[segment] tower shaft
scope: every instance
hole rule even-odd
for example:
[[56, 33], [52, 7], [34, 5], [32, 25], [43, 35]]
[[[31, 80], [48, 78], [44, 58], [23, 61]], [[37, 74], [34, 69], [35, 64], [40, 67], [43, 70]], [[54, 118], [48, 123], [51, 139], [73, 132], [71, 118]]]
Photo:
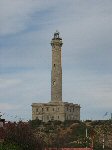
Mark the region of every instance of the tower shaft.
[[54, 32], [54, 37], [51, 42], [52, 50], [52, 63], [51, 78], [51, 102], [55, 102], [57, 103], [62, 101], [62, 69], [61, 58], [61, 54], [62, 40], [59, 36], [59, 34], [57, 31], [55, 34]]

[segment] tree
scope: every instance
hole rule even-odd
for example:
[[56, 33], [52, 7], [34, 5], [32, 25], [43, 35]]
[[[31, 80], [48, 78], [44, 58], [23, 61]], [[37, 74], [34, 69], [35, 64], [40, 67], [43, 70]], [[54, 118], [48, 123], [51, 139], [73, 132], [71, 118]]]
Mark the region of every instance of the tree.
[[6, 124], [5, 131], [5, 140], [6, 142], [15, 143], [20, 147], [21, 147], [21, 150], [41, 150], [42, 148], [42, 141], [37, 137], [35, 137], [33, 133], [31, 128], [30, 128], [29, 124], [25, 123], [24, 123], [20, 121], [19, 123], [13, 123], [9, 122]]

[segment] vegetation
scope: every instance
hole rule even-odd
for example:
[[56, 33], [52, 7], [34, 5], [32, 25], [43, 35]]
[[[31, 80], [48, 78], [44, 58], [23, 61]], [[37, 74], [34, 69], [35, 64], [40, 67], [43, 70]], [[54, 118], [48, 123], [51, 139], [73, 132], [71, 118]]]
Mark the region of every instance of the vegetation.
[[40, 137], [34, 135], [33, 132], [33, 131], [28, 123], [24, 123], [20, 121], [21, 122], [15, 123], [15, 122], [13, 123], [9, 122], [6, 124], [4, 129], [5, 133], [4, 141], [1, 145], [1, 149], [6, 150], [4, 149], [8, 150], [10, 149], [13, 150], [41, 150], [42, 148], [42, 140], [38, 138]]
[[[37, 120], [36, 120], [32, 122], [36, 122], [40, 123], [38, 124], [35, 129], [34, 126], [30, 121], [31, 128], [33, 128], [34, 133], [38, 135], [40, 135], [44, 142], [44, 146], [47, 147], [92, 147], [92, 139], [94, 143], [94, 150], [100, 149], [101, 150], [102, 150], [102, 145], [103, 135], [105, 135], [105, 148], [107, 148], [111, 147], [112, 150], [112, 145], [111, 141], [109, 144], [108, 136], [110, 135], [110, 139], [112, 139], [112, 120], [105, 120], [107, 121], [102, 120], [98, 121], [94, 121], [88, 120], [83, 122], [81, 121], [67, 121], [63, 122], [57, 121], [50, 121], [47, 123], [40, 122]], [[87, 138], [86, 135], [86, 127], [88, 132]]]
[[[112, 120], [102, 121], [94, 121], [88, 120], [83, 122], [79, 121], [67, 121], [63, 122], [59, 121], [50, 121], [46, 123], [43, 122], [39, 120], [35, 120], [31, 121], [31, 119], [29, 122], [25, 123], [24, 122], [12, 123], [10, 122], [6, 123], [4, 130], [4, 134], [5, 136], [4, 141], [0, 146], [0, 150], [41, 150], [45, 148], [52, 147], [58, 147], [56, 148], [65, 147], [92, 147], [92, 139], [94, 142], [94, 150], [102, 150], [102, 143], [103, 137], [104, 135], [105, 141], [105, 148], [112, 149], [112, 142], [108, 143], [110, 142], [108, 141], [112, 139]], [[86, 137], [86, 130], [87, 128], [88, 133]]]
[[3, 142], [5, 143], [1, 143], [0, 146], [0, 150], [21, 150], [21, 148], [15, 143], [10, 142], [12, 143], [9, 142]]

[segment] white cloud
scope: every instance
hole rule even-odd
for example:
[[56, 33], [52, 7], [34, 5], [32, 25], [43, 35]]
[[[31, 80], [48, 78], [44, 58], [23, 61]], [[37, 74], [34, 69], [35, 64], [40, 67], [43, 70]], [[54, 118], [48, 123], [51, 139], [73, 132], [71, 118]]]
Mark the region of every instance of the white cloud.
[[[40, 11], [48, 9], [48, 7], [50, 7], [56, 3], [54, 0], [54, 2], [52, 1], [49, 2], [48, 0], [44, 1], [38, 0], [18, 0], [0, 0], [0, 31], [0, 35], [14, 34], [22, 31], [28, 28], [27, 23], [30, 23], [31, 19], [31, 18], [35, 12], [37, 12], [39, 13]], [[38, 20], [37, 21], [38, 23]]]
[[29, 71], [31, 72], [27, 72], [15, 73], [10, 75], [8, 74], [5, 75], [5, 79], [1, 79], [0, 82], [0, 94], [1, 102], [7, 101], [13, 103], [17, 103], [18, 105], [20, 101], [22, 104], [26, 104], [26, 102], [31, 104], [32, 102], [36, 100], [36, 101], [47, 100], [49, 101], [50, 93], [50, 80], [49, 75], [50, 77], [50, 71], [48, 76], [48, 72], [46, 71], [38, 72], [40, 71]]
[[7, 34], [14, 33], [21, 31], [21, 30], [25, 29], [25, 24], [29, 19], [29, 17], [28, 17], [30, 13], [32, 6], [33, 5], [29, 5], [29, 2], [31, 1], [28, 0], [28, 4], [27, 2], [26, 4], [24, 0], [22, 1], [23, 0], [18, 1], [12, 0], [7, 0], [9, 1], [5, 0], [3, 1], [1, 0], [0, 3], [0, 15], [1, 13], [0, 19], [1, 17], [0, 21], [1, 23], [0, 30], [0, 34], [3, 35]]
[[[112, 75], [104, 75], [90, 74], [90, 72], [87, 73], [81, 72], [78, 74], [78, 72], [74, 71], [75, 72], [71, 71], [67, 73], [67, 70], [63, 75], [63, 97], [64, 101], [68, 101], [76, 103], [78, 103], [81, 105], [82, 115], [81, 113], [82, 118], [85, 118], [85, 112], [89, 118], [90, 119], [91, 119], [91, 115], [93, 119], [97, 118], [98, 120], [98, 118], [102, 119], [102, 114], [106, 111], [111, 111], [112, 105]], [[69, 77], [70, 75], [70, 79]]]
[[0, 103], [0, 110], [4, 112], [4, 111], [9, 110], [15, 110], [19, 108], [20, 106], [15, 105], [7, 103]]
[[16, 86], [21, 83], [21, 80], [17, 79], [10, 79], [6, 78], [8, 79], [4, 78], [0, 78], [0, 88], [7, 88], [14, 87], [16, 84]]

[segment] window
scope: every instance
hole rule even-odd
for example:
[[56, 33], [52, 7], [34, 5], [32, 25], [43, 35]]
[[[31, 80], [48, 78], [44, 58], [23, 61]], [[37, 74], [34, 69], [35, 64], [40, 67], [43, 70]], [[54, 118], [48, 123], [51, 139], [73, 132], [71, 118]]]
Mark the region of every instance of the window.
[[54, 116], [53, 117], [52, 115], [51, 120], [54, 120]]
[[43, 113], [43, 109], [42, 107], [42, 111]]
[[49, 116], [47, 116], [47, 120], [49, 120]]
[[54, 107], [53, 110], [54, 112]]
[[54, 68], [56, 66], [54, 63]]
[[38, 108], [37, 107], [36, 112], [38, 112]]
[[46, 110], [48, 111], [49, 109], [47, 106]]
[[53, 85], [57, 84], [55, 83], [57, 82], [53, 81]]
[[59, 115], [58, 118], [59, 120]]

